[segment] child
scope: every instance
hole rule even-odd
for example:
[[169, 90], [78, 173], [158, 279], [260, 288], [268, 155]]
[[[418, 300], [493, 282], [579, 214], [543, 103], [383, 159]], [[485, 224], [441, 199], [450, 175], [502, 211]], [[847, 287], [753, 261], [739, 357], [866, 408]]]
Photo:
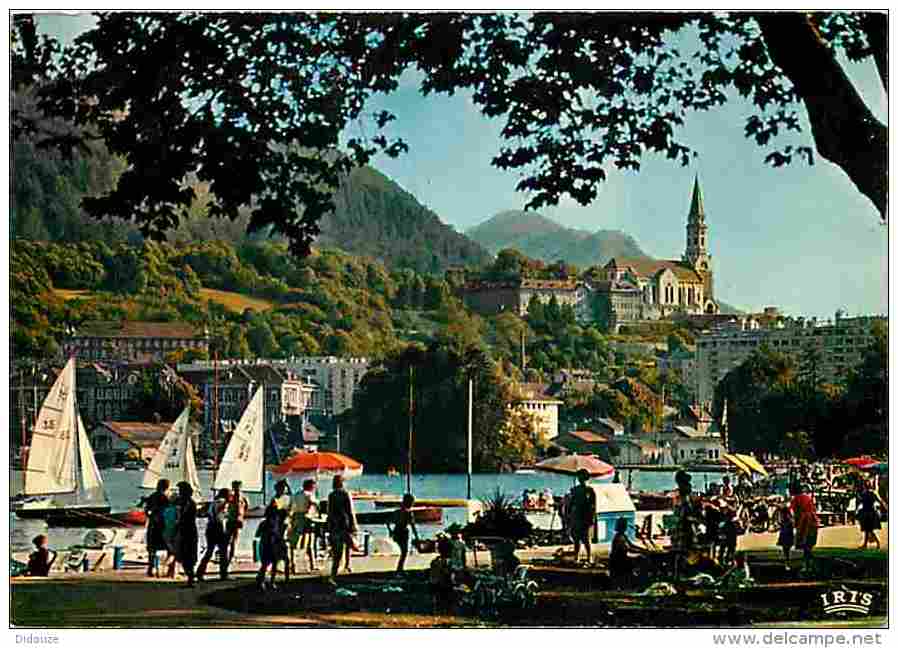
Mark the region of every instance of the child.
[[451, 602], [454, 585], [453, 573], [450, 563], [451, 545], [444, 537], [438, 543], [438, 556], [430, 563], [430, 585], [435, 609], [448, 607]]
[[467, 565], [466, 554], [466, 546], [463, 541], [461, 535], [461, 527], [457, 524], [453, 524], [447, 529], [450, 533], [449, 548], [450, 546], [449, 564], [456, 582], [462, 582], [465, 578]]
[[722, 564], [728, 564], [732, 561], [736, 551], [738, 540], [738, 536], [744, 532], [741, 528], [736, 519], [736, 512], [733, 508], [728, 508], [721, 528], [722, 536], [722, 542], [720, 550], [720, 558], [719, 562]]
[[402, 574], [409, 549], [410, 530], [414, 532], [416, 543], [419, 539], [418, 534], [414, 521], [414, 517], [411, 509], [414, 504], [415, 500], [414, 496], [410, 494], [405, 494], [402, 501], [401, 506], [397, 514], [396, 520], [393, 528], [390, 532], [393, 539], [398, 543], [400, 550], [400, 556], [396, 571], [397, 574]]
[[37, 550], [29, 555], [26, 574], [32, 576], [48, 577], [51, 567], [57, 556], [57, 552], [49, 550], [48, 545], [48, 537], [42, 534], [35, 537], [32, 542]]
[[789, 570], [789, 561], [791, 548], [794, 544], [794, 524], [791, 511], [788, 505], [785, 505], [780, 508], [780, 529], [777, 542], [777, 545], [781, 547], [783, 552], [786, 569]]

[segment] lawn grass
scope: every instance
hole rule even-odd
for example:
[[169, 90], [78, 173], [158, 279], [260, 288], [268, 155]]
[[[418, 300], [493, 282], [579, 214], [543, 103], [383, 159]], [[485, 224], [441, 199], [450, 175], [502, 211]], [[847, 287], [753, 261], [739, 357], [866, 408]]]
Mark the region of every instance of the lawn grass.
[[67, 301], [75, 299], [91, 299], [95, 297], [94, 293], [88, 290], [58, 289], [54, 289], [54, 293], [63, 300]]
[[210, 300], [221, 305], [235, 313], [241, 313], [248, 308], [258, 311], [263, 311], [273, 307], [274, 303], [265, 299], [243, 295], [238, 293], [207, 288], [202, 288], [200, 291], [202, 299]]

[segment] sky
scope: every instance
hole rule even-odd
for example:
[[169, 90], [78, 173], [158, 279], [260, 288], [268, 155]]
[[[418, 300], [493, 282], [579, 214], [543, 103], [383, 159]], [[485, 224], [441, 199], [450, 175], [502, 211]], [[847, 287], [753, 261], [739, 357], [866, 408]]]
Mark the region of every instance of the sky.
[[[888, 313], [888, 229], [880, 224], [877, 210], [854, 186], [842, 170], [817, 156], [812, 166], [801, 161], [777, 170], [763, 163], [767, 151], [742, 136], [748, 105], [737, 97], [721, 109], [690, 115], [679, 137], [700, 153], [688, 167], [658, 157], [645, 157], [640, 172], [619, 172], [611, 168], [596, 200], [586, 208], [570, 200], [539, 212], [567, 226], [586, 230], [619, 229], [632, 236], [646, 253], [657, 258], [680, 258], [685, 248], [685, 228], [694, 177], [698, 174], [703, 194], [717, 298], [751, 312], [776, 305], [786, 314], [828, 319], [840, 308], [851, 315]], [[419, 95], [415, 76], [406, 73], [398, 91], [370, 102], [368, 111], [385, 108], [398, 115], [389, 132], [404, 137], [411, 151], [397, 159], [377, 158], [372, 164], [461, 232], [504, 210], [523, 208], [528, 196], [515, 191], [518, 174], [493, 168], [489, 162], [499, 150], [502, 121], [481, 116], [466, 93], [425, 97]], [[878, 118], [887, 121], [887, 101], [872, 63], [848, 65], [848, 73]], [[85, 15], [41, 16], [40, 28], [68, 40], [92, 24]], [[805, 143], [810, 143], [809, 126], [803, 119]], [[351, 125], [348, 135], [356, 135], [363, 126]]]

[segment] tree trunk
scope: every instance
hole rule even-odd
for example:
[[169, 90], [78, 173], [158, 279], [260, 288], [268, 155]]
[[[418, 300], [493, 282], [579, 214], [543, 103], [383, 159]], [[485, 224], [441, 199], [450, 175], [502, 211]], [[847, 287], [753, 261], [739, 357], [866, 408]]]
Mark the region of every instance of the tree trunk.
[[830, 46], [822, 39], [805, 13], [764, 13], [756, 16], [771, 59], [792, 83], [807, 109], [817, 150], [825, 158], [843, 169], [859, 190], [871, 200], [879, 211], [883, 222], [887, 221], [887, 155], [888, 135], [887, 128], [875, 118], [839, 64]]

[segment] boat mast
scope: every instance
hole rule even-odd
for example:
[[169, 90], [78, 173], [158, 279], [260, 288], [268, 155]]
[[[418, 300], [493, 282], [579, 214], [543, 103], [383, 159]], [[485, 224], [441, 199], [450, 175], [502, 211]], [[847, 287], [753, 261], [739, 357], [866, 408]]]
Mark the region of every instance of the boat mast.
[[468, 415], [467, 438], [467, 499], [471, 500], [472, 474], [472, 435], [473, 413], [473, 380], [469, 378], [468, 383]]
[[[82, 491], [81, 484], [81, 475], [82, 469], [81, 464], [80, 441], [80, 431], [78, 426], [80, 418], [78, 414], [78, 407], [77, 400], [73, 398], [74, 408], [73, 426], [74, 442], [73, 446], [74, 450], [74, 457], [73, 466], [75, 490], [75, 503], [79, 502]], [[74, 382], [72, 386], [74, 392]]]
[[413, 428], [414, 406], [413, 383], [414, 375], [413, 366], [409, 366], [409, 415], [408, 438], [407, 474], [407, 493], [411, 493], [412, 458], [413, 446]]
[[218, 370], [218, 353], [216, 348], [213, 352], [213, 431], [213, 443], [214, 447], [213, 466], [213, 476], [212, 480], [214, 492], [214, 485], [217, 474], [219, 459], [218, 453], [219, 449], [218, 438], [219, 412], [219, 393]]

